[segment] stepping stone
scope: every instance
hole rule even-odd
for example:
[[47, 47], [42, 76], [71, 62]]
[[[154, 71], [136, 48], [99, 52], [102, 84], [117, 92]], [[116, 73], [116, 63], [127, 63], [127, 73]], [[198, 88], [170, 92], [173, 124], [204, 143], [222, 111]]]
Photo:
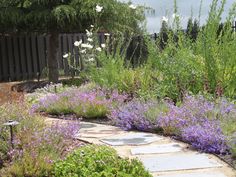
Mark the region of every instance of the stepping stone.
[[131, 154], [133, 155], [150, 154], [158, 154], [167, 153], [180, 152], [182, 149], [180, 145], [172, 143], [168, 144], [160, 145], [153, 145], [141, 147], [133, 148], [131, 150]]
[[81, 123], [80, 124], [80, 129], [88, 129], [96, 127], [96, 125], [95, 124], [87, 123], [83, 123], [85, 122]]
[[116, 127], [103, 125], [99, 124], [96, 124], [83, 122], [81, 124], [81, 128], [77, 136], [77, 137], [92, 138], [103, 138], [113, 136], [125, 132], [120, 129]]
[[199, 173], [189, 173], [181, 174], [169, 175], [153, 176], [156, 177], [228, 177], [226, 176], [225, 175], [221, 173], [209, 172], [201, 172]]
[[222, 165], [210, 158], [204, 154], [177, 154], [179, 155], [165, 156], [158, 156], [146, 157], [140, 158], [146, 168], [151, 172], [157, 172], [170, 171], [185, 170], [200, 169], [207, 168], [222, 167]]
[[153, 134], [147, 133], [134, 133], [132, 134], [128, 133], [126, 134], [120, 135], [115, 137], [103, 139], [101, 139], [101, 141], [109, 145], [115, 146], [130, 145], [143, 145], [151, 143], [157, 141], [162, 140], [163, 138], [159, 136]]

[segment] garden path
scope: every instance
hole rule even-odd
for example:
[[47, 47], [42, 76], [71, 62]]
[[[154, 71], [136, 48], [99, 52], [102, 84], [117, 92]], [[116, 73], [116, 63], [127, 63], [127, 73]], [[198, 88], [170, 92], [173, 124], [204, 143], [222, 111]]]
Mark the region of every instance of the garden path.
[[[118, 153], [121, 157], [134, 158], [138, 158], [144, 164], [145, 168], [149, 170], [154, 177], [224, 177], [236, 177], [236, 171], [232, 169], [229, 165], [222, 161], [214, 155], [204, 153], [200, 153], [189, 148], [187, 144], [174, 140], [170, 138], [150, 133], [137, 132], [133, 131], [124, 131], [116, 127], [105, 125], [86, 122], [81, 122], [81, 128], [78, 134], [77, 138], [81, 140], [85, 141], [89, 143], [96, 144], [112, 146]], [[66, 120], [59, 120], [48, 118], [47, 121], [61, 121], [62, 123]]]

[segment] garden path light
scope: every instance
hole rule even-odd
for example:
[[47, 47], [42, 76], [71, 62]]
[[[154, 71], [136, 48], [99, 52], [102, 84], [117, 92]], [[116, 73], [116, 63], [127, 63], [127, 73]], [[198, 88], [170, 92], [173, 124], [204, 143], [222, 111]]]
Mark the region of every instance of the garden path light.
[[13, 134], [13, 127], [19, 124], [19, 122], [17, 121], [10, 120], [2, 125], [7, 126], [11, 127], [10, 128], [10, 140], [12, 148], [14, 148], [13, 139], [14, 135]]

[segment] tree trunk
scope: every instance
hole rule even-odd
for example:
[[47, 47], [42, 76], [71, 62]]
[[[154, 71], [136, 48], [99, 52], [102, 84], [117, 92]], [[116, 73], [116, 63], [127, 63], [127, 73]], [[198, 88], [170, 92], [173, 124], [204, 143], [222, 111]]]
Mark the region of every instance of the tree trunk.
[[59, 34], [56, 32], [52, 32], [49, 34], [49, 38], [48, 55], [48, 64], [49, 74], [48, 72], [49, 80], [50, 82], [57, 83], [58, 81], [59, 76], [58, 65], [57, 56], [59, 41]]

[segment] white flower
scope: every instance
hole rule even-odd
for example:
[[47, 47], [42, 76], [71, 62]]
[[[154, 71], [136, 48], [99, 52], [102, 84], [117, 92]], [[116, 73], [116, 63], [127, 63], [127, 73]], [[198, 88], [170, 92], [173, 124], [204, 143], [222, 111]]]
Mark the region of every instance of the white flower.
[[110, 36], [110, 34], [108, 33], [104, 33], [105, 36]]
[[136, 6], [132, 4], [129, 6], [131, 9], [136, 9]]
[[94, 47], [92, 45], [88, 44], [82, 44], [81, 47], [86, 48], [92, 49]]
[[86, 53], [86, 49], [82, 50], [81, 51], [82, 54]]
[[94, 47], [92, 45], [88, 44], [87, 47], [88, 48], [92, 49]]
[[91, 32], [86, 29], [86, 35], [88, 36], [92, 36], [92, 32]]
[[107, 46], [105, 44], [101, 44], [101, 47], [104, 48]]
[[68, 55], [67, 53], [63, 55], [63, 58], [68, 58], [69, 57], [69, 53]]
[[94, 40], [91, 38], [86, 39], [90, 42], [92, 42]]
[[103, 8], [102, 6], [96, 5], [96, 10], [97, 12], [101, 12]]
[[162, 17], [162, 21], [167, 22], [168, 22], [168, 18], [164, 16]]
[[82, 40], [78, 41], [76, 41], [74, 42], [74, 46], [78, 47], [79, 46], [82, 44]]
[[179, 18], [179, 15], [174, 13], [172, 16], [174, 19], [177, 18]]
[[91, 28], [94, 28], [94, 25], [90, 25]]
[[91, 62], [96, 60], [93, 58], [89, 58], [88, 61]]
[[102, 51], [101, 47], [97, 47], [96, 50], [100, 52]]

